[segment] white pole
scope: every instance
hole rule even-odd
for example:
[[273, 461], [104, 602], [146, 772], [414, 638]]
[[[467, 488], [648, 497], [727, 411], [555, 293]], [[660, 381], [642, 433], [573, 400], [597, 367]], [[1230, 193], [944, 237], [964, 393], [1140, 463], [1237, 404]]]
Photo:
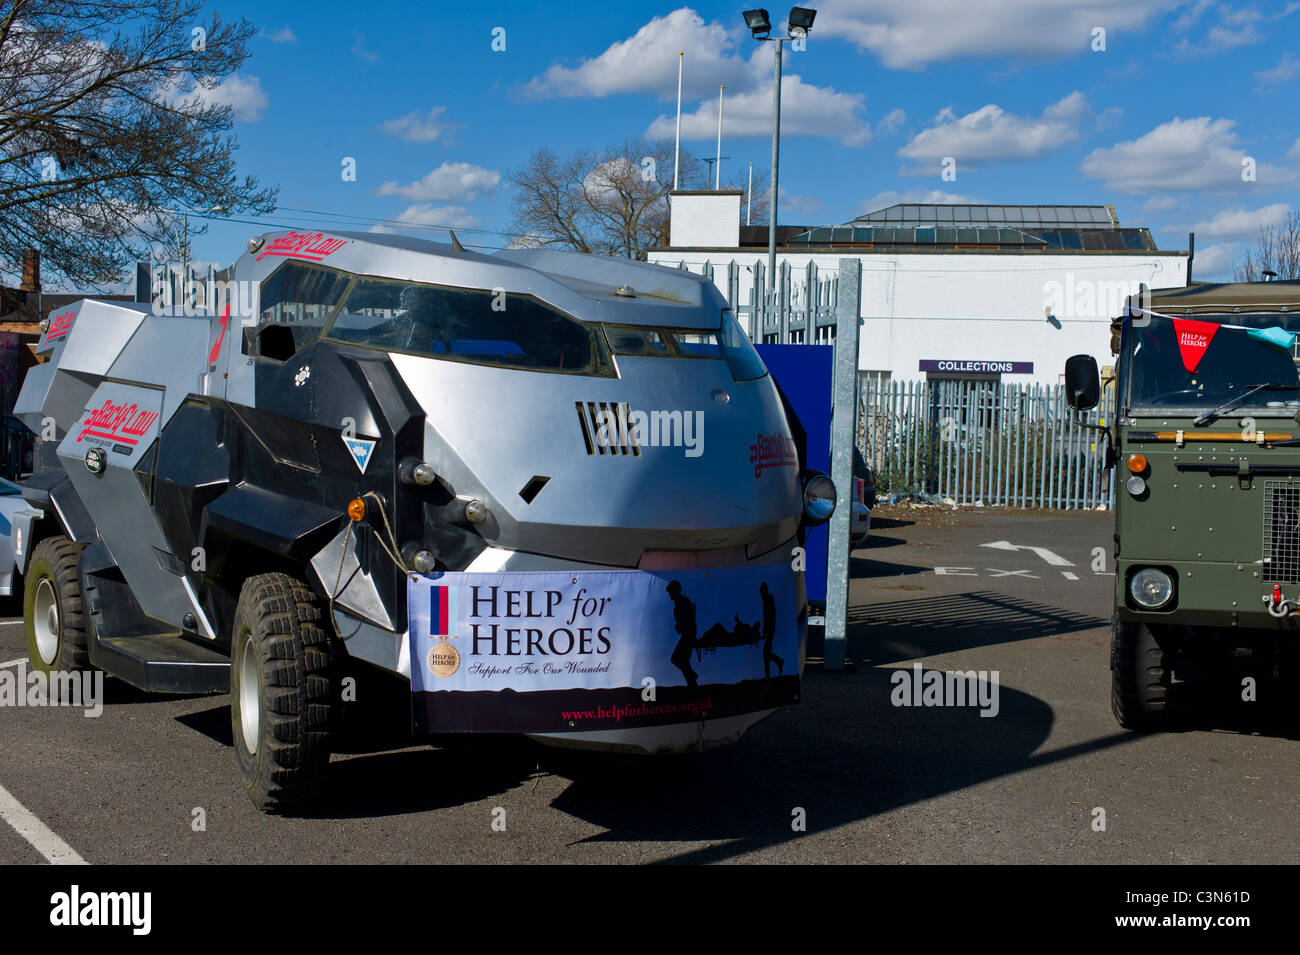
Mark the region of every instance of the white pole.
[[747, 213], [746, 216], [746, 225], [750, 226], [750, 216], [752, 209], [752, 160], [749, 164], [748, 185]]
[[677, 97], [676, 140], [674, 162], [674, 180], [673, 187], [674, 191], [678, 190], [679, 174], [680, 135], [681, 119], [682, 77], [682, 66], [684, 59], [684, 51], [679, 51], [679, 71]]
[[726, 85], [720, 85], [718, 119], [717, 146], [717, 156], [715, 168], [715, 190], [720, 188], [721, 139], [722, 130], [723, 91]]

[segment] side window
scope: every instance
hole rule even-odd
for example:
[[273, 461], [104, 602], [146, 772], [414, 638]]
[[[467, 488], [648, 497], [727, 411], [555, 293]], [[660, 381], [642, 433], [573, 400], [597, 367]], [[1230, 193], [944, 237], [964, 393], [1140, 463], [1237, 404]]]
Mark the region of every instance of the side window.
[[350, 276], [332, 270], [295, 262], [285, 262], [261, 284], [258, 322], [255, 328], [246, 330], [244, 353], [284, 362], [320, 336], [331, 313], [343, 297], [350, 283]]

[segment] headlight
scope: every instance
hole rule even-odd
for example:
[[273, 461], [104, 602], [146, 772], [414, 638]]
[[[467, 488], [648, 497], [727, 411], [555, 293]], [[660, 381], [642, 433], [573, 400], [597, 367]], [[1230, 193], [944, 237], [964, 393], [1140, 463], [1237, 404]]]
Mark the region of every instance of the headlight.
[[1137, 497], [1141, 496], [1145, 491], [1147, 486], [1145, 481], [1141, 476], [1133, 475], [1128, 478], [1125, 483], [1128, 491], [1132, 496]]
[[1173, 583], [1169, 575], [1161, 570], [1153, 568], [1145, 568], [1133, 574], [1129, 585], [1130, 593], [1136, 603], [1144, 609], [1159, 609], [1170, 601], [1173, 591]]
[[837, 495], [833, 482], [825, 473], [815, 472], [809, 476], [805, 482], [803, 491], [804, 511], [808, 522], [815, 525], [825, 523], [833, 515], [837, 501]]

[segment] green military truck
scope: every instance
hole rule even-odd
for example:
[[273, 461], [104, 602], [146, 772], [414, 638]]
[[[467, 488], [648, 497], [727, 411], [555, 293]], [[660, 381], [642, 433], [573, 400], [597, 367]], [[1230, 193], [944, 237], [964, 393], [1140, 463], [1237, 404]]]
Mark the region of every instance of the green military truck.
[[[1300, 642], [1300, 383], [1296, 342], [1300, 327], [1300, 281], [1198, 285], [1133, 295], [1112, 327], [1112, 350], [1117, 356], [1114, 412], [1106, 422], [1115, 492], [1115, 607], [1111, 639], [1112, 708], [1121, 726], [1136, 730], [1160, 730], [1175, 716], [1170, 687], [1189, 672], [1227, 672], [1230, 659], [1248, 657], [1272, 674], [1293, 660]], [[1082, 354], [1066, 360], [1067, 401], [1077, 412], [1095, 407], [1102, 396], [1094, 357]]]

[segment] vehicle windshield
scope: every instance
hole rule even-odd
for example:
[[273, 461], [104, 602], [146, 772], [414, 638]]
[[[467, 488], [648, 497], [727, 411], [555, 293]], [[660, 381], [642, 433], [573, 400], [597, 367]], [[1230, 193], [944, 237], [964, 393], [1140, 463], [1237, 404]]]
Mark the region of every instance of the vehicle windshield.
[[[1276, 313], [1236, 313], [1224, 315], [1135, 319], [1127, 331], [1121, 367], [1129, 409], [1210, 411], [1230, 402], [1239, 402], [1224, 414], [1240, 415], [1271, 408], [1288, 415], [1300, 406], [1300, 377], [1297, 373], [1296, 333], [1300, 333], [1300, 314]], [[1243, 401], [1246, 393], [1261, 385], [1270, 385]]]
[[445, 360], [529, 370], [613, 377], [613, 366], [597, 326], [578, 321], [527, 295], [435, 286], [392, 280], [366, 278], [357, 280], [324, 335], [327, 339]]

